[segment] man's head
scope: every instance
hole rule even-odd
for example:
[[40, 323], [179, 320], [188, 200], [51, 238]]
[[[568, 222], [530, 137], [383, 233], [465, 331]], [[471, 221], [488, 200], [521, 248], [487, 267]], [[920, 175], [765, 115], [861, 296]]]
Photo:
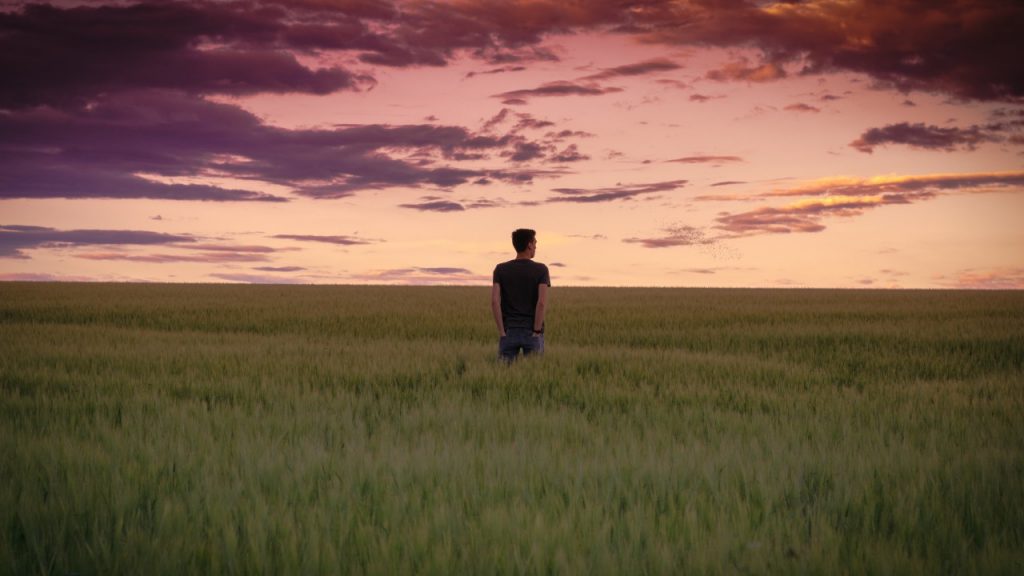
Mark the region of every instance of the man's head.
[[535, 243], [536, 231], [529, 229], [518, 229], [512, 232], [512, 242], [517, 254], [523, 255], [525, 253], [529, 252], [528, 256], [532, 257], [535, 251], [536, 241]]

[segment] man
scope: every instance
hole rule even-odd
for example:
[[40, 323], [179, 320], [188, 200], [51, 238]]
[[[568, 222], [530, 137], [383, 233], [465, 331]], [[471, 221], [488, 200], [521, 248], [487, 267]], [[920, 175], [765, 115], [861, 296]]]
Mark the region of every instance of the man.
[[533, 261], [537, 244], [535, 230], [517, 229], [512, 234], [512, 241], [517, 254], [516, 259], [496, 265], [493, 275], [491, 305], [499, 336], [499, 358], [507, 362], [515, 361], [521, 349], [524, 356], [535, 353], [542, 354], [544, 346], [544, 320], [550, 283], [548, 268], [543, 264]]

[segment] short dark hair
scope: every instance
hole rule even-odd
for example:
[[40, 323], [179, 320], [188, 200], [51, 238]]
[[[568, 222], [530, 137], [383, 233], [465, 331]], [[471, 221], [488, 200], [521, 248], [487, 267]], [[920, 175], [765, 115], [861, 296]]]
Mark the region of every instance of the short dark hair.
[[517, 253], [521, 253], [527, 249], [531, 241], [533, 241], [536, 235], [535, 231], [531, 229], [525, 229], [521, 228], [512, 232], [512, 243]]

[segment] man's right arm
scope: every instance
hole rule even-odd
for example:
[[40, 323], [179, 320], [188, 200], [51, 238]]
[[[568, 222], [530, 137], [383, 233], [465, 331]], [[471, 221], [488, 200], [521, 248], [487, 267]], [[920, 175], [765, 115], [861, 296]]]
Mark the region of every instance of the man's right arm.
[[492, 286], [491, 303], [492, 311], [499, 335], [500, 336], [506, 336], [505, 329], [503, 325], [503, 321], [501, 309], [501, 289], [499, 283], [495, 282]]

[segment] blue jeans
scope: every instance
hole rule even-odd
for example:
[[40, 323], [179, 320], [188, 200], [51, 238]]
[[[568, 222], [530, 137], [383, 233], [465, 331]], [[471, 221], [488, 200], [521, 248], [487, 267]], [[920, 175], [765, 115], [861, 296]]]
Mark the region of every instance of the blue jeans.
[[520, 350], [522, 350], [523, 355], [527, 356], [535, 353], [539, 355], [543, 354], [544, 346], [544, 340], [543, 335], [533, 336], [532, 330], [528, 328], [507, 328], [506, 336], [499, 338], [499, 358], [507, 362], [511, 362], [517, 358]]

